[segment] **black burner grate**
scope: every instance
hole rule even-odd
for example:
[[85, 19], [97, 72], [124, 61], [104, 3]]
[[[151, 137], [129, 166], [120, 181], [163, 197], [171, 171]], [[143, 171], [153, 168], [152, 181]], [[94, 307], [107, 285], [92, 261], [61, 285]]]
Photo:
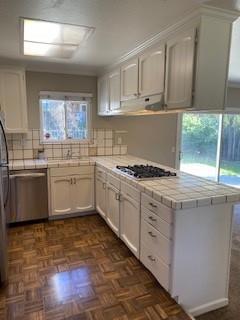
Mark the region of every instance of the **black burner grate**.
[[149, 165], [134, 165], [132, 166], [116, 166], [117, 169], [120, 170], [125, 173], [139, 179], [147, 178], [151, 178], [164, 177], [176, 176], [176, 173], [157, 167]]

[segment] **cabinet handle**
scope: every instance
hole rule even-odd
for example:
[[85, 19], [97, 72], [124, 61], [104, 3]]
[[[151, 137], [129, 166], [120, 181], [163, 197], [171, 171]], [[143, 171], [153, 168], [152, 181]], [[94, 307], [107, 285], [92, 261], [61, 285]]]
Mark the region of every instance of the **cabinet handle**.
[[149, 260], [155, 262], [157, 260], [155, 258], [150, 255], [148, 256]]
[[72, 177], [70, 180], [70, 184], [73, 184]]
[[152, 231], [149, 231], [148, 233], [151, 237], [155, 238], [157, 236], [155, 235], [154, 235]]
[[103, 183], [103, 188], [105, 191], [106, 187], [106, 183]]
[[150, 218], [148, 219], [154, 222], [158, 220], [157, 219], [151, 216], [147, 217]]
[[151, 202], [148, 204], [154, 208], [157, 208], [157, 204], [156, 206], [155, 204]]
[[115, 194], [115, 199], [118, 201], [120, 201], [120, 194], [118, 193]]

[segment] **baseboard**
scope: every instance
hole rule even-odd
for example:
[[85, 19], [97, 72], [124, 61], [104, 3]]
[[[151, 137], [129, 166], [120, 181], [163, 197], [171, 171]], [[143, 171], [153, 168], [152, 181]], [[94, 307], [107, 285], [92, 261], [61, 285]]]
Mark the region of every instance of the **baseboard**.
[[211, 302], [197, 307], [189, 310], [187, 312], [193, 317], [195, 317], [208, 312], [218, 309], [222, 307], [224, 307], [228, 305], [229, 301], [227, 298], [222, 299], [216, 300]]

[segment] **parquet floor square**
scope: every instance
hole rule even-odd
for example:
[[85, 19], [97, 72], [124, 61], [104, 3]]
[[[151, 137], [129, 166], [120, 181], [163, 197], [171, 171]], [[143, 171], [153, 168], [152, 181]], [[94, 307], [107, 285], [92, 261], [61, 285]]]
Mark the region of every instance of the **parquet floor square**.
[[98, 215], [89, 216], [14, 227], [9, 229], [9, 285], [0, 292], [0, 320], [7, 320], [127, 320], [189, 320], [189, 318], [180, 307], [157, 282], [154, 278], [119, 239], [112, 232]]

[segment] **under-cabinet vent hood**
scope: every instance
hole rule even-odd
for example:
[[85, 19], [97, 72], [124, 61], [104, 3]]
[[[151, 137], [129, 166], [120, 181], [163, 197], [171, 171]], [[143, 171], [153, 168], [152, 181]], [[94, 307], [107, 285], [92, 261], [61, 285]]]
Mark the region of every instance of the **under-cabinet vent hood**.
[[124, 101], [121, 103], [121, 107], [120, 110], [116, 111], [116, 114], [123, 115], [140, 115], [151, 114], [155, 113], [164, 112], [164, 99], [163, 94], [157, 94], [159, 95], [155, 95], [147, 97], [140, 98], [132, 100]]

